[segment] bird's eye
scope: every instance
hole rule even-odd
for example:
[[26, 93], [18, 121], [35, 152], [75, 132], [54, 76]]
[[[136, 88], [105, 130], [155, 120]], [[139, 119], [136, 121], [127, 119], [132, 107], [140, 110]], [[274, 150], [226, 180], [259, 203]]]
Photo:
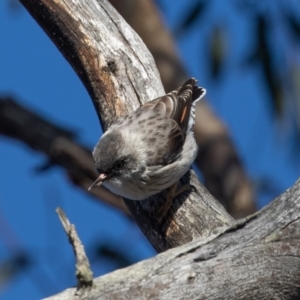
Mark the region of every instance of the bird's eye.
[[123, 162], [122, 161], [118, 161], [117, 163], [116, 161], [115, 168], [117, 170], [118, 170], [122, 169], [123, 165]]

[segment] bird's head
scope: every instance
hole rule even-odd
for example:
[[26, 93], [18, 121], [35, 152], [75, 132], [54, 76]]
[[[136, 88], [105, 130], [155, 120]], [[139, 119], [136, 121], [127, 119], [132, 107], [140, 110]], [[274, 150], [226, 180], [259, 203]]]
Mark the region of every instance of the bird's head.
[[94, 182], [89, 188], [88, 190], [94, 189], [96, 187], [100, 186], [104, 181], [109, 180], [120, 179], [124, 181], [132, 176], [133, 174], [137, 172], [138, 168], [137, 158], [135, 157], [135, 153], [131, 147], [125, 141], [121, 133], [116, 130], [108, 130], [102, 137], [99, 141], [95, 147], [93, 152], [93, 156], [96, 168], [99, 174], [98, 178]]

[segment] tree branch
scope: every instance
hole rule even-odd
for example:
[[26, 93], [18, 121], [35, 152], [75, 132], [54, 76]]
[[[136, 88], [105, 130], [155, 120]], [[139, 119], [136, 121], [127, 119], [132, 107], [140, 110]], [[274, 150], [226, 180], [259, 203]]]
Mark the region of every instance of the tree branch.
[[[230, 226], [224, 227], [211, 233], [209, 237], [199, 238], [188, 244], [162, 253], [153, 258], [95, 279], [95, 289], [87, 295], [93, 299], [186, 299], [299, 299], [300, 295], [299, 279], [300, 273], [300, 179], [292, 188], [288, 190], [261, 211]], [[69, 289], [55, 296], [48, 298], [49, 300], [72, 299], [76, 289]]]
[[[21, 2], [42, 27], [73, 67], [89, 92], [104, 129], [105, 130], [119, 117], [138, 107], [142, 104], [164, 94], [157, 70], [151, 55], [141, 40], [109, 3], [105, 0], [80, 2], [73, 0], [21, 0]], [[190, 182], [192, 188], [189, 193], [181, 194], [174, 202], [169, 215], [164, 224], [158, 224], [158, 210], [164, 205], [165, 193], [155, 196], [148, 200], [142, 201], [125, 200], [126, 204], [137, 223], [157, 251], [163, 251], [186, 243], [200, 236], [204, 236], [217, 227], [232, 223], [233, 219], [227, 214], [223, 208], [204, 188], [197, 179], [195, 175], [191, 170], [182, 180], [182, 184]]]

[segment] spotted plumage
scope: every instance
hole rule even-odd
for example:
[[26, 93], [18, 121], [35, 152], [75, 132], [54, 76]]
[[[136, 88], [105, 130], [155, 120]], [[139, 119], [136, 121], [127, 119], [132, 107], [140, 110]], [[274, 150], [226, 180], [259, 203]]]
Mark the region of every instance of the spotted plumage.
[[205, 95], [205, 89], [196, 86], [196, 80], [192, 77], [181, 87], [163, 96], [149, 102], [115, 122], [100, 139], [93, 152], [95, 165], [100, 175], [90, 188], [91, 189], [102, 184], [113, 192], [129, 199], [140, 200], [147, 198], [169, 187], [175, 183], [188, 171], [197, 153], [197, 147], [192, 130], [195, 120], [195, 103]]

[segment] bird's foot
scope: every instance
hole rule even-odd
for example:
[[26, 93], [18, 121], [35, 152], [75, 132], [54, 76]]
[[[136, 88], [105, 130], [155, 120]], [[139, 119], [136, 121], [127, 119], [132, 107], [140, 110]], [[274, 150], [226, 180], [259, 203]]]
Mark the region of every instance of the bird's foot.
[[169, 191], [167, 195], [165, 204], [161, 207], [158, 213], [158, 223], [161, 223], [162, 221], [166, 216], [168, 212], [169, 211], [173, 201], [177, 196], [190, 189], [190, 185], [188, 184], [187, 184], [183, 186], [179, 189], [177, 191], [178, 183], [178, 182], [171, 186]]

